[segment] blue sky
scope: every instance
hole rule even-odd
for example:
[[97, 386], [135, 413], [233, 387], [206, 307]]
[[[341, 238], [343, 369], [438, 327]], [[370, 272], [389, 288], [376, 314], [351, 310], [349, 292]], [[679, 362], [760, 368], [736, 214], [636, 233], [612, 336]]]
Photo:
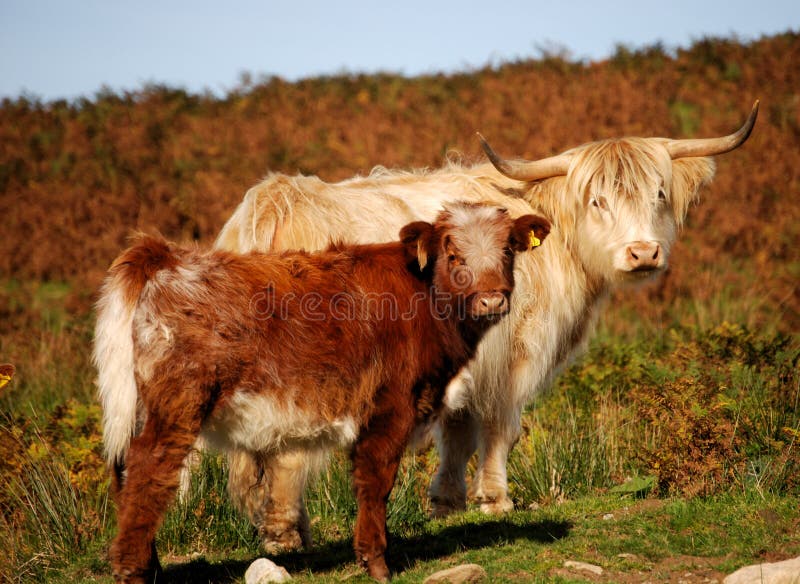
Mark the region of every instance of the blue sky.
[[219, 95], [237, 86], [244, 71], [255, 77], [274, 74], [290, 80], [325, 74], [386, 71], [408, 75], [466, 70], [539, 55], [541, 49], [567, 49], [573, 58], [595, 60], [609, 56], [618, 42], [637, 47], [660, 41], [668, 48], [683, 47], [704, 36], [737, 36], [745, 41], [787, 30], [800, 30], [800, 6], [796, 0], [669, 0], [658, 2], [625, 0], [605, 3], [597, 0], [502, 1], [405, 0], [401, 2], [334, 0], [312, 2], [308, 0], [270, 1], [143, 0], [122, 2], [115, 0], [0, 0], [0, 97], [15, 97], [25, 92], [47, 100], [93, 95], [104, 85], [116, 90], [135, 90], [147, 83], [163, 83], [197, 92], [207, 90]]

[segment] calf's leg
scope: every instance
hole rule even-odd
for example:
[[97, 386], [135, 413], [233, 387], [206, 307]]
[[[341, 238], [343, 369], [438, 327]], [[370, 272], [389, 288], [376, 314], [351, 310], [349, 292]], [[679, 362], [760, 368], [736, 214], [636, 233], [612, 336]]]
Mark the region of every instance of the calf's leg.
[[199, 410], [184, 403], [181, 408], [174, 409], [166, 408], [150, 412], [141, 434], [132, 440], [126, 458], [126, 471], [117, 497], [118, 511], [118, 533], [111, 547], [110, 556], [114, 578], [118, 582], [137, 584], [153, 582], [159, 569], [155, 545], [155, 536], [164, 514], [178, 487], [181, 468], [199, 432], [201, 421]]
[[414, 421], [414, 410], [410, 407], [405, 411], [395, 411], [375, 416], [368, 422], [367, 429], [363, 430], [353, 450], [353, 474], [358, 506], [354, 537], [354, 547], [358, 561], [365, 567], [372, 578], [379, 581], [389, 581], [389, 571], [384, 557], [387, 545], [386, 514], [387, 502], [396, 477], [398, 467]]

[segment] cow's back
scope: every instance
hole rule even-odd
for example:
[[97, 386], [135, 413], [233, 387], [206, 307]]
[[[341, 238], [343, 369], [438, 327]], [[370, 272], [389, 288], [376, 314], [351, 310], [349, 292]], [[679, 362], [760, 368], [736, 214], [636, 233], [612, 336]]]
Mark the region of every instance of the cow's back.
[[[462, 200], [486, 202], [507, 208], [513, 217], [535, 211], [525, 200], [505, 193], [520, 185], [494, 172], [487, 164], [470, 168], [448, 167], [432, 171], [401, 172], [378, 169], [366, 177], [357, 177], [338, 183], [326, 183], [318, 178], [272, 174], [247, 192], [242, 202], [222, 230], [216, 242], [217, 247], [234, 251], [303, 249], [313, 251], [324, 248], [332, 241], [340, 240], [350, 243], [384, 242], [395, 239], [404, 224], [417, 220], [432, 221], [447, 201]], [[564, 243], [552, 241], [535, 254], [521, 254], [517, 259], [515, 271], [516, 285], [511, 315], [491, 330], [481, 344], [470, 369], [479, 391], [473, 392], [468, 401], [471, 408], [491, 417], [498, 415], [498, 404], [513, 402], [506, 407], [515, 408], [544, 386], [575, 346], [573, 299], [577, 304], [581, 283], [575, 284], [564, 257]], [[511, 374], [516, 365], [534, 360], [533, 376], [529, 375], [515, 388], [509, 388]], [[550, 240], [561, 239], [555, 225]], [[562, 308], [551, 301], [558, 298]]]
[[220, 232], [215, 245], [219, 248], [238, 252], [301, 249], [312, 251], [323, 249], [331, 242], [340, 240], [350, 243], [378, 243], [396, 240], [401, 226], [414, 221], [433, 221], [446, 202], [461, 200], [490, 203], [507, 208], [514, 217], [533, 211], [522, 199], [509, 197], [493, 186], [510, 187], [512, 182], [497, 174], [493, 176], [484, 174], [491, 171], [486, 165], [473, 168], [446, 168], [434, 171], [405, 172], [376, 169], [369, 176], [352, 178], [338, 183], [327, 183], [314, 176], [289, 176], [281, 174], [272, 174], [246, 192], [242, 201]]

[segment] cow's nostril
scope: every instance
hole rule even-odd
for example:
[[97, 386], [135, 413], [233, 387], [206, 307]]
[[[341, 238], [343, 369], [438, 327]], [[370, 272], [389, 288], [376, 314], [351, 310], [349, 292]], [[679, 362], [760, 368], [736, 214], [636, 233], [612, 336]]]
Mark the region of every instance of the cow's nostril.
[[660, 248], [660, 246], [656, 245], [654, 255], [653, 253], [652, 259], [657, 259], [659, 254]]
[[639, 258], [632, 248], [629, 248], [629, 252], [633, 259], [638, 260]]

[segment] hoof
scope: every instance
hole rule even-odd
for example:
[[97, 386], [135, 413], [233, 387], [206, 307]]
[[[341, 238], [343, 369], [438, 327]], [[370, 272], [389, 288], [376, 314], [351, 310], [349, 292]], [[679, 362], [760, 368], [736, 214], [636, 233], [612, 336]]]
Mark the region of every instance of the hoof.
[[369, 576], [373, 579], [379, 582], [389, 582], [390, 573], [383, 556], [379, 556], [367, 561], [366, 566]]
[[288, 530], [280, 533], [272, 533], [262, 534], [262, 547], [267, 554], [271, 555], [275, 555], [286, 552], [299, 550], [310, 545], [310, 538], [304, 537], [298, 530]]
[[137, 566], [137, 561], [132, 567], [130, 559], [123, 561], [122, 554], [119, 550], [119, 546], [117, 542], [113, 543], [109, 553], [112, 566], [112, 573], [115, 583], [120, 584], [151, 584], [164, 581], [162, 569], [155, 546], [155, 541], [153, 541], [150, 547], [150, 554], [144, 568]]
[[122, 584], [151, 584], [163, 581], [162, 573], [160, 569], [155, 569], [149, 568], [143, 571], [137, 571], [125, 569], [111, 570], [115, 583]]
[[498, 486], [493, 488], [483, 484], [481, 480], [477, 479], [473, 483], [469, 491], [469, 499], [471, 503], [477, 504], [482, 512], [489, 515], [498, 515], [513, 511], [514, 505], [512, 501], [506, 493], [504, 488]]
[[455, 513], [465, 511], [467, 506], [467, 491], [463, 479], [449, 480], [443, 479], [437, 476], [429, 489], [428, 494], [431, 503], [430, 514], [430, 518], [442, 518]]
[[499, 497], [494, 500], [490, 500], [487, 498], [480, 502], [480, 511], [489, 515], [499, 515], [513, 511], [514, 505], [512, 501], [506, 496]]
[[429, 514], [431, 518], [443, 518], [455, 513], [466, 511], [466, 502], [465, 498], [455, 499], [440, 497], [431, 497], [431, 508]]

